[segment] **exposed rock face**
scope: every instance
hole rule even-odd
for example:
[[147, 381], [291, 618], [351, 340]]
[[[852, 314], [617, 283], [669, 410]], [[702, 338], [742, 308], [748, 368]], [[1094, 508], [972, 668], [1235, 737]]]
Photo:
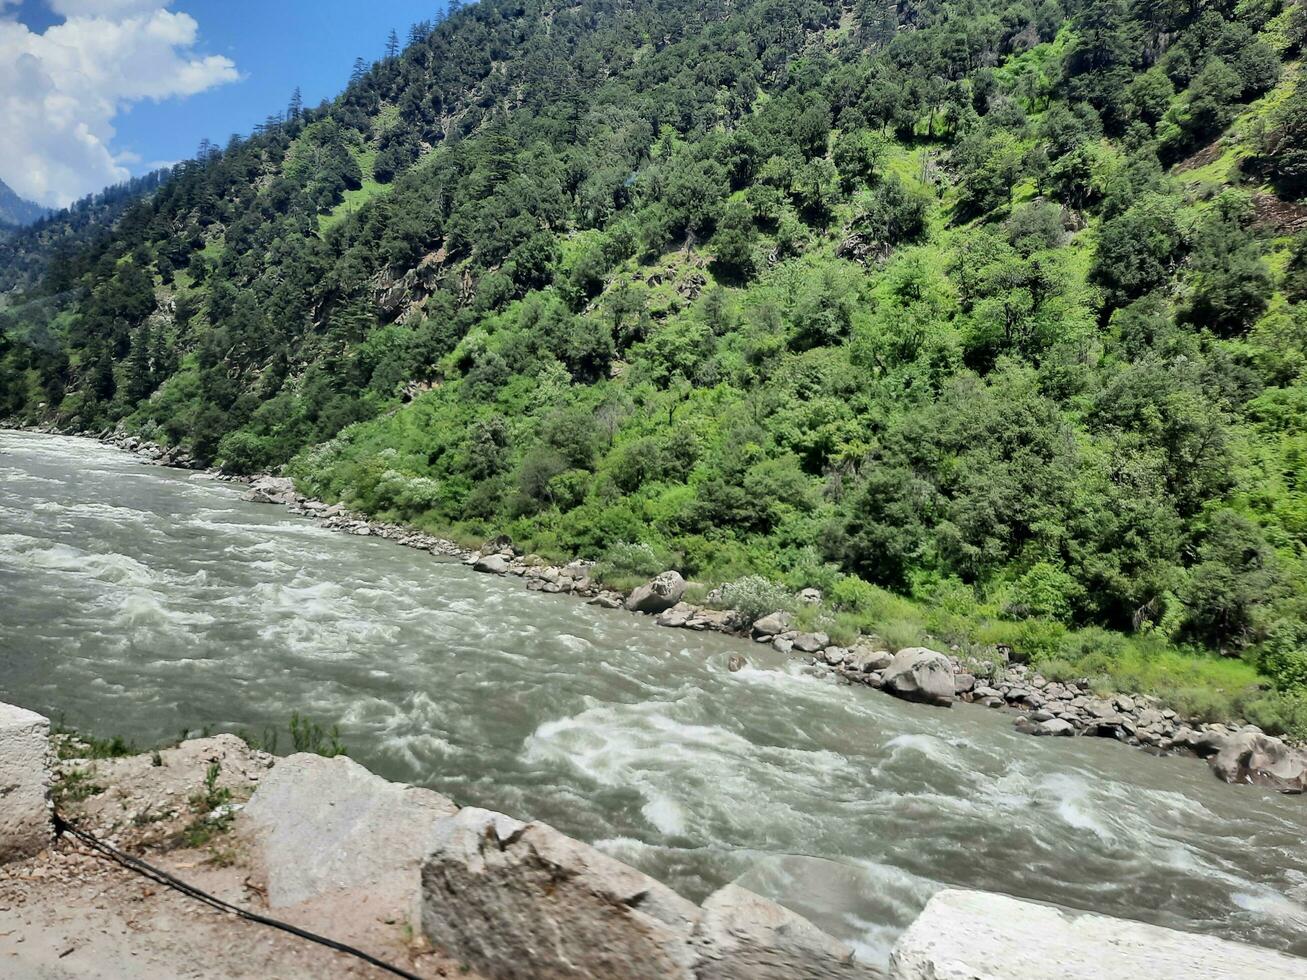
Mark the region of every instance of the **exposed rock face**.
[[884, 689], [904, 699], [944, 706], [951, 705], [954, 695], [954, 685], [952, 665], [945, 654], [919, 647], [900, 650], [884, 670], [882, 677]]
[[1273, 787], [1283, 792], [1301, 793], [1307, 790], [1307, 753], [1290, 747], [1280, 739], [1268, 736], [1255, 729], [1247, 729], [1229, 736], [1222, 741], [1216, 754], [1209, 759], [1209, 764], [1216, 775], [1228, 783], [1251, 783]]
[[524, 824], [503, 815], [475, 808], [467, 808], [439, 823], [437, 838], [422, 871], [422, 923], [428, 938], [485, 975], [506, 980], [547, 977], [658, 979], [692, 977], [695, 957], [690, 938], [699, 913], [697, 907], [657, 881], [541, 823]]
[[880, 974], [854, 961], [852, 949], [823, 932], [806, 919], [766, 899], [733, 884], [718, 890], [703, 903], [702, 915], [693, 938], [699, 947], [699, 960], [695, 975], [700, 980], [788, 980], [799, 977], [820, 980], [827, 978], [873, 978]]
[[405, 916], [413, 915], [420, 865], [435, 844], [438, 821], [456, 812], [454, 804], [433, 791], [387, 781], [344, 756], [329, 759], [309, 754], [298, 754], [279, 761], [264, 778], [244, 810], [243, 820], [253, 833], [267, 877], [268, 901], [274, 907], [293, 905], [335, 890], [366, 890], [371, 901], [385, 903]]
[[15, 706], [0, 703], [0, 864], [32, 856], [49, 847], [52, 837], [50, 724], [45, 717]]
[[660, 613], [673, 607], [680, 601], [687, 585], [681, 575], [675, 571], [667, 571], [658, 575], [648, 584], [637, 588], [631, 592], [625, 603], [625, 608], [631, 611], [647, 613]]
[[1206, 936], [1023, 901], [997, 894], [949, 889], [937, 893], [893, 948], [889, 977], [899, 980], [1043, 980], [1055, 975], [1060, 980], [1098, 980], [1131, 977], [1186, 977], [1210, 980], [1304, 980], [1307, 976], [1307, 960]]

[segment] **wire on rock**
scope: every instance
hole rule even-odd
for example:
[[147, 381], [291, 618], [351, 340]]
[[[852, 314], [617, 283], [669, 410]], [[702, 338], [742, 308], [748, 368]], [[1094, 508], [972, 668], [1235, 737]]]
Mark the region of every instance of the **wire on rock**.
[[416, 975], [382, 960], [362, 950], [284, 922], [236, 906], [204, 891], [138, 858], [131, 856], [72, 824], [56, 812], [54, 816], [56, 834], [68, 834], [95, 850], [134, 872], [184, 894], [217, 910], [282, 931], [333, 950], [355, 957], [377, 968], [408, 980], [423, 980]]

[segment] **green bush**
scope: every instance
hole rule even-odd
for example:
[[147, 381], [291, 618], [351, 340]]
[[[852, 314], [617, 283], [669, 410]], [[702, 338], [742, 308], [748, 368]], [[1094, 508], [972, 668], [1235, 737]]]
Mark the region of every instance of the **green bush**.
[[1038, 562], [1027, 571], [1011, 586], [1004, 612], [1014, 618], [1042, 618], [1064, 623], [1068, 622], [1081, 590], [1074, 578], [1063, 569], [1046, 562]]
[[609, 583], [629, 579], [646, 579], [667, 570], [667, 557], [649, 544], [641, 542], [620, 542], [609, 547], [594, 567], [593, 574], [598, 581]]
[[720, 602], [723, 607], [737, 610], [751, 621], [778, 611], [794, 609], [794, 596], [783, 587], [761, 576], [752, 575], [724, 584], [720, 590]]
[[1307, 691], [1307, 650], [1294, 648], [1290, 649], [1270, 649], [1261, 655], [1259, 666], [1280, 691]]
[[1285, 735], [1298, 740], [1307, 740], [1307, 695], [1300, 691], [1290, 693], [1268, 692], [1250, 700], [1242, 706], [1243, 713], [1249, 722], [1257, 725], [1270, 734]]

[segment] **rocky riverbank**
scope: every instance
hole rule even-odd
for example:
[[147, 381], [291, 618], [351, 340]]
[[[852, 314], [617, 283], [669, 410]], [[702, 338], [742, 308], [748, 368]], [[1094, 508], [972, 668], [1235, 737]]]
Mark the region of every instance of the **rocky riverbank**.
[[[1018, 731], [1037, 736], [1108, 738], [1158, 754], [1188, 754], [1207, 760], [1214, 774], [1230, 783], [1263, 785], [1289, 794], [1307, 792], [1307, 751], [1242, 722], [1215, 723], [1182, 717], [1153, 696], [1137, 694], [1095, 692], [1087, 678], [1061, 682], [1046, 678], [1027, 665], [999, 659], [980, 661], [965, 660], [958, 652], [911, 648], [891, 652], [875, 636], [863, 636], [850, 646], [835, 645], [827, 634], [796, 629], [789, 614], [780, 610], [753, 621], [734, 610], [685, 601], [687, 584], [676, 571], [667, 571], [627, 594], [604, 587], [593, 575], [594, 563], [580, 559], [561, 565], [518, 551], [507, 538], [493, 539], [475, 551], [404, 525], [383, 522], [298, 493], [290, 478], [269, 476], [241, 477], [208, 470], [214, 479], [247, 485], [246, 500], [284, 506], [290, 513], [311, 518], [330, 530], [362, 536], [374, 536], [444, 558], [460, 560], [478, 572], [520, 578], [528, 590], [571, 596], [599, 607], [646, 615], [659, 627], [711, 631], [751, 638], [850, 683], [864, 685], [901, 698], [942, 707], [960, 701], [1012, 713]], [[199, 470], [190, 455], [115, 431], [82, 434], [133, 453], [152, 464]], [[796, 598], [800, 601], [820, 601], [820, 594], [810, 588]], [[734, 670], [746, 663], [745, 648], [730, 661]]]
[[1239, 943], [983, 892], [941, 889], [897, 942], [885, 966], [860, 961], [853, 949], [781, 904], [730, 882], [697, 903], [635, 868], [546, 824], [459, 804], [429, 789], [386, 781], [348, 758], [300, 754], [277, 759], [229, 735], [193, 740], [153, 752], [109, 759], [79, 758], [94, 747], [65, 735], [49, 740], [49, 722], [33, 713], [0, 704], [0, 736], [20, 726], [45, 747], [36, 753], [14, 751], [12, 739], [0, 737], [0, 765], [18, 784], [41, 792], [21, 798], [28, 820], [0, 827], [0, 974], [49, 977], [384, 976], [361, 960], [207, 906], [127, 869], [69, 834], [53, 834], [51, 801], [67, 822], [241, 909], [356, 947], [417, 977], [787, 980], [794, 977], [932, 980], [947, 977], [1091, 978], [1149, 973], [1185, 977], [1307, 978], [1307, 960]]

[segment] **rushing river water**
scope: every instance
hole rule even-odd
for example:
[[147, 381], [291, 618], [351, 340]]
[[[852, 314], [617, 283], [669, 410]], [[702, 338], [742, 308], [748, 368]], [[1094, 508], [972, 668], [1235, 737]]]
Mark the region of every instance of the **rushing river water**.
[[[731, 879], [802, 912], [877, 962], [935, 889], [950, 885], [996, 890], [1307, 954], [1307, 801], [1219, 783], [1194, 759], [1157, 759], [1100, 739], [1033, 739], [1012, 732], [1010, 716], [965, 705], [942, 711], [835, 683], [742, 640], [656, 627], [621, 612], [599, 610], [379, 540], [330, 532], [273, 507], [242, 502], [237, 489], [202, 477], [143, 465], [132, 457], [88, 441], [0, 431], [0, 697], [99, 734], [123, 734], [144, 745], [204, 726], [255, 731], [285, 723], [292, 710], [339, 725], [354, 758], [392, 778], [428, 785], [455, 799], [550, 822], [698, 898]], [[726, 658], [741, 650], [753, 666], [731, 674]]]

